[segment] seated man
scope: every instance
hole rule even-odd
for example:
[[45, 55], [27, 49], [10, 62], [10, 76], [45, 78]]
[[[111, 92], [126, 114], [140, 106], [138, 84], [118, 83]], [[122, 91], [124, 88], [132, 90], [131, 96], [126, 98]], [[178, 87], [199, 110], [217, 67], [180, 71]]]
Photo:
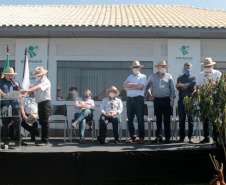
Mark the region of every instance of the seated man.
[[115, 97], [118, 96], [120, 94], [116, 87], [112, 86], [111, 88], [107, 89], [106, 93], [107, 92], [109, 97], [104, 98], [100, 107], [101, 114], [99, 122], [100, 122], [100, 132], [98, 137], [97, 138], [98, 142], [102, 144], [106, 143], [105, 142], [107, 128], [107, 124], [110, 122], [112, 122], [113, 127], [113, 131], [115, 140], [115, 142], [117, 145], [119, 141], [118, 124], [121, 118], [121, 114], [123, 109], [122, 101], [118, 98]]
[[31, 141], [35, 141], [35, 136], [38, 136], [39, 134], [38, 129], [37, 131], [38, 123], [37, 119], [38, 117], [38, 110], [37, 103], [35, 101], [34, 92], [30, 92], [29, 97], [26, 101], [24, 106], [24, 110], [23, 107], [21, 111], [22, 116], [23, 120], [22, 118], [21, 126], [31, 133]]

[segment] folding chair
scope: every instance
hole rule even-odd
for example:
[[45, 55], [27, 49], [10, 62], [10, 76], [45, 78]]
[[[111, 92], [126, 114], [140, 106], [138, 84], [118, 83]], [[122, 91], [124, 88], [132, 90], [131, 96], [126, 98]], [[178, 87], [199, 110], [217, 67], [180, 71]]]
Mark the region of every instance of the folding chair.
[[[92, 120], [88, 121], [86, 121], [86, 125], [89, 124], [93, 125], [92, 126], [92, 142], [94, 142], [94, 137], [96, 137], [95, 126], [95, 121], [92, 117]], [[75, 139], [76, 136], [75, 129], [75, 128], [71, 126], [70, 138], [71, 138], [70, 141], [72, 141], [72, 131]], [[72, 125], [72, 123], [76, 120], [72, 119], [71, 121], [71, 125]]]
[[[118, 131], [120, 140], [121, 142], [122, 134], [122, 121], [121, 118], [118, 124]], [[100, 121], [99, 121], [97, 133], [99, 137], [100, 125]]]
[[[51, 111], [49, 123], [64, 123], [64, 143], [66, 139], [66, 128], [67, 126], [67, 131], [69, 140], [70, 140], [69, 129], [68, 123], [67, 112], [67, 106], [65, 105], [52, 105], [51, 107]], [[64, 116], [64, 119], [56, 119], [52, 120], [51, 117], [53, 116]]]
[[[176, 107], [176, 118], [174, 120], [174, 126], [173, 131], [174, 129], [174, 135], [176, 139], [177, 140], [178, 140], [177, 131], [178, 128], [177, 127], [179, 122], [179, 118], [178, 107]], [[200, 123], [200, 119], [196, 117], [194, 119], [194, 123], [196, 123], [196, 138], [197, 138], [199, 134], [199, 142], [201, 139], [201, 134]], [[185, 122], [185, 123], [187, 122], [188, 124], [188, 119], [186, 119]]]
[[[150, 118], [150, 120], [148, 124], [148, 139], [150, 143], [151, 141], [151, 128], [153, 131], [153, 136], [155, 136], [154, 123], [154, 121], [157, 125], [157, 121], [155, 111], [154, 112], [154, 117], [152, 118]], [[173, 139], [173, 127], [174, 123], [173, 112], [173, 107], [171, 107], [171, 116], [170, 120], [171, 126], [171, 136]], [[164, 119], [161, 120], [164, 121]]]
[[[150, 134], [151, 130], [149, 130], [150, 121], [151, 120], [147, 117], [145, 118], [144, 119], [144, 123], [147, 122], [148, 124], [148, 137]], [[128, 119], [127, 117], [126, 124], [126, 141], [128, 138], [128, 134], [129, 136], [128, 131], [129, 133], [128, 123]], [[147, 104], [144, 104], [144, 114], [145, 116], [148, 116], [148, 108]], [[137, 122], [137, 119], [135, 119], [135, 122]]]

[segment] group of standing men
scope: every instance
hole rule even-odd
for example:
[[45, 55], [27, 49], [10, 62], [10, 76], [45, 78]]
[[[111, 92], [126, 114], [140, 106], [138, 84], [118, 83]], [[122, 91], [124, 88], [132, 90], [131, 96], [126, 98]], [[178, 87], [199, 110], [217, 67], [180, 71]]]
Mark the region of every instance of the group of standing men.
[[[155, 142], [162, 142], [162, 116], [164, 119], [165, 143], [170, 143], [170, 118], [173, 112], [174, 101], [176, 97], [174, 85], [172, 76], [166, 70], [168, 66], [165, 60], [157, 62], [159, 63], [155, 66], [157, 68], [158, 72], [151, 75], [147, 81], [146, 75], [140, 73], [142, 66], [139, 61], [134, 61], [131, 67], [134, 74], [129, 76], [125, 82], [124, 82], [123, 86], [127, 91], [127, 109], [128, 125], [130, 134], [130, 138], [126, 142], [128, 143], [137, 142], [134, 119], [136, 114], [138, 125], [138, 130], [140, 141], [139, 139], [138, 143], [143, 144], [145, 135], [144, 122], [144, 96], [149, 95], [151, 100], [154, 102], [154, 115], [156, 116], [157, 128]], [[214, 78], [212, 79], [220, 78], [221, 72], [213, 69], [215, 62], [213, 62], [212, 58], [205, 58], [203, 63], [204, 69], [197, 78], [191, 74], [192, 68], [192, 64], [188, 62], [184, 64], [183, 71], [183, 75], [178, 77], [176, 87], [179, 92], [178, 108], [180, 131], [179, 130], [180, 137], [179, 142], [184, 142], [185, 136], [185, 127], [186, 113], [184, 107], [183, 100], [185, 96], [191, 96], [195, 89], [196, 84], [201, 86], [208, 81], [207, 78]], [[189, 130], [188, 133], [189, 143], [194, 143], [194, 118], [188, 115], [188, 126]], [[209, 130], [210, 124], [208, 118], [203, 122], [204, 138], [200, 143], [210, 143], [210, 135]], [[214, 126], [213, 139], [215, 143], [216, 140], [216, 129]]]

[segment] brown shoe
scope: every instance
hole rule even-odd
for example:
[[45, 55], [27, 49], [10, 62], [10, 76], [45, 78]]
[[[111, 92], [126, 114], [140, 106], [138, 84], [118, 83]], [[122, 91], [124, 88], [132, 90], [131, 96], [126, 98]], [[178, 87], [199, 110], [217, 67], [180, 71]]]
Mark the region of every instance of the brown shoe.
[[144, 144], [144, 138], [140, 138], [139, 142], [137, 143], [140, 144]]
[[189, 139], [189, 143], [194, 143], [194, 139]]
[[138, 142], [137, 141], [137, 139], [135, 138], [131, 138], [127, 140], [126, 139], [126, 143]]

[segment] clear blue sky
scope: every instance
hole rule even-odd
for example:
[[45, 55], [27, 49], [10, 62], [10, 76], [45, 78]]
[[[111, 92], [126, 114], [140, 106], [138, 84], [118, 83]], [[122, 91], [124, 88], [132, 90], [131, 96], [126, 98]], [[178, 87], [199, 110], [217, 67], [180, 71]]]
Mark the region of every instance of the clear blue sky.
[[164, 5], [162, 4], [169, 5], [173, 5], [171, 4], [178, 5], [185, 5], [197, 7], [213, 9], [222, 10], [226, 10], [226, 0], [0, 0], [0, 4], [7, 5], [19, 5], [17, 4], [24, 5], [32, 5], [36, 4], [37, 5], [44, 5], [42, 4], [51, 5], [96, 5], [100, 5], [107, 4], [105, 5], [114, 4], [155, 4]]

